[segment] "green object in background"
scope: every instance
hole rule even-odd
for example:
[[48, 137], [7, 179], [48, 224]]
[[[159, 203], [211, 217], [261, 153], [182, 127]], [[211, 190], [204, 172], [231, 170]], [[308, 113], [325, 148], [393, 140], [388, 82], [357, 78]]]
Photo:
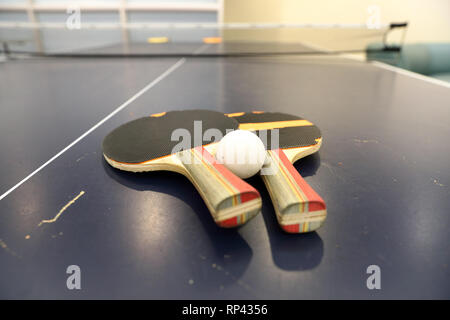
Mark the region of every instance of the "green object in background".
[[373, 61], [371, 60], [379, 61], [392, 65], [397, 66], [400, 58], [400, 51], [385, 50], [385, 47], [383, 43], [372, 43], [367, 46], [366, 51], [366, 56], [368, 61]]
[[450, 43], [420, 43], [403, 45], [400, 51], [396, 52], [395, 51], [383, 50], [383, 44], [379, 43], [373, 43], [368, 46], [366, 51], [367, 55], [367, 60], [376, 60], [408, 70], [439, 79], [445, 81], [450, 82]]
[[450, 72], [446, 72], [442, 73], [434, 74], [433, 77], [440, 80], [445, 81], [450, 83]]

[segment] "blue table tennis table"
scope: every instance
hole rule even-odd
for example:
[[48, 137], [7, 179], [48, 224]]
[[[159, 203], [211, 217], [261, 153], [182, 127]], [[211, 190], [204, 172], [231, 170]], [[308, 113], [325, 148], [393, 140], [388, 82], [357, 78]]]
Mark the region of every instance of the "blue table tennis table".
[[[371, 63], [338, 55], [303, 55], [298, 56], [236, 57], [96, 58], [92, 57], [7, 59], [0, 64], [0, 299], [366, 299], [417, 298], [450, 299], [450, 85], [378, 63]], [[286, 112], [307, 118], [321, 128], [324, 139], [320, 152], [296, 162], [296, 168], [327, 203], [328, 217], [323, 227], [316, 232], [305, 234], [286, 234], [278, 226], [269, 196], [259, 176], [248, 180], [260, 191], [263, 201], [262, 213], [239, 229], [221, 229], [216, 226], [200, 196], [185, 177], [173, 173], [157, 172], [136, 174], [113, 169], [102, 158], [101, 143], [106, 134], [122, 123], [155, 113], [181, 109], [209, 109], [228, 113], [257, 110]], [[77, 265], [81, 272], [81, 289], [69, 290], [67, 267]], [[369, 290], [367, 267], [377, 265], [381, 272], [381, 288]], [[188, 49], [206, 52], [214, 48], [198, 44]]]

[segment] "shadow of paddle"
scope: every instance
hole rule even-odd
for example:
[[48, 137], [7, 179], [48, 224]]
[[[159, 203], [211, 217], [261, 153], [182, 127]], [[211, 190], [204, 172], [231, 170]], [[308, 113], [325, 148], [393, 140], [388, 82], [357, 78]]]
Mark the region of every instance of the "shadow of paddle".
[[[262, 180], [260, 177], [254, 177], [248, 180], [260, 193], [263, 200], [262, 214], [268, 233], [273, 261], [276, 266], [284, 270], [299, 271], [312, 269], [319, 265], [323, 257], [324, 251], [324, 247], [323, 242], [317, 232], [313, 232], [302, 234], [288, 234], [281, 229], [277, 221], [275, 212], [268, 193]], [[300, 160], [295, 163], [295, 167], [303, 177], [314, 175], [320, 164], [320, 157], [317, 153]]]
[[191, 253], [185, 252], [190, 262], [186, 267], [192, 269], [192, 274], [196, 285], [207, 289], [224, 287], [238, 280], [247, 268], [251, 260], [253, 252], [247, 243], [235, 229], [226, 229], [218, 227], [213, 220], [203, 200], [189, 180], [181, 175], [173, 172], [160, 171], [136, 173], [119, 170], [112, 167], [102, 158], [103, 168], [109, 177], [121, 184], [132, 189], [145, 192], [156, 192], [168, 194], [181, 200], [189, 206], [196, 214], [213, 249], [213, 253], [203, 254], [199, 251], [205, 247], [202, 242], [205, 234], [199, 235], [194, 224], [178, 229], [176, 236], [180, 241], [185, 242], [194, 248]]

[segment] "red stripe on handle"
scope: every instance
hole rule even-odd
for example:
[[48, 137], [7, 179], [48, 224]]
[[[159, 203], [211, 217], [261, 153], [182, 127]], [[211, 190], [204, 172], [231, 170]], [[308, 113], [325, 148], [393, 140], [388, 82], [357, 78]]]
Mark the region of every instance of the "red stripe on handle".
[[241, 202], [243, 203], [260, 197], [259, 192], [254, 188], [244, 181], [235, 175], [230, 171], [223, 165], [217, 162], [215, 158], [202, 146], [194, 148], [199, 152], [200, 152], [202, 156], [204, 161], [210, 164], [229, 182], [238, 190], [241, 195]]
[[232, 217], [234, 218], [229, 218], [229, 219], [218, 222], [219, 226], [227, 228], [232, 227], [234, 227], [238, 225], [238, 222], [237, 217]]
[[289, 233], [297, 233], [301, 232], [299, 230], [299, 224], [295, 224], [291, 225], [282, 225], [280, 226], [284, 229], [283, 230]]
[[278, 149], [274, 151], [278, 154], [281, 161], [286, 168], [294, 179], [297, 184], [302, 191], [307, 197], [308, 203], [309, 212], [323, 210], [327, 209], [324, 201], [308, 184], [301, 176], [292, 164], [288, 159], [282, 149]]

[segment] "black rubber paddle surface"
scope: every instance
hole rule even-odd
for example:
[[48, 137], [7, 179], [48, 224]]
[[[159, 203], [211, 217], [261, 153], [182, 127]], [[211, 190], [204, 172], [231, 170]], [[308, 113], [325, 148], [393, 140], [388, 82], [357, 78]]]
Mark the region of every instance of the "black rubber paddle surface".
[[[279, 141], [278, 148], [284, 149], [287, 148], [303, 147], [317, 144], [316, 139], [321, 138], [321, 131], [317, 126], [313, 125], [305, 126], [286, 127], [277, 129], [279, 132]], [[282, 121], [306, 120], [297, 116], [281, 113], [273, 112], [265, 112], [261, 113], [246, 113], [240, 116], [233, 116], [233, 119], [243, 124], [248, 123], [266, 123]], [[262, 140], [267, 150], [277, 149], [277, 144], [272, 142], [272, 137], [271, 130], [257, 130], [255, 132]], [[263, 135], [267, 135], [267, 143], [263, 140]], [[261, 132], [265, 131], [265, 133]]]
[[[226, 129], [236, 130], [239, 124], [232, 118], [230, 118], [219, 112], [206, 110], [185, 110], [183, 111], [171, 111], [162, 116], [156, 117], [151, 116], [140, 118], [124, 124], [110, 132], [105, 138], [102, 146], [104, 155], [115, 161], [127, 163], [138, 163], [151, 160], [165, 156], [170, 155], [174, 147], [182, 141], [179, 136], [171, 137], [176, 129], [184, 129], [190, 136], [190, 146], [195, 147], [215, 142], [213, 137], [212, 141], [205, 139], [204, 132], [209, 129], [218, 129], [223, 137], [226, 133]], [[194, 135], [194, 121], [201, 121], [201, 130], [197, 130], [195, 138]], [[183, 131], [178, 131], [178, 133], [183, 133]]]

